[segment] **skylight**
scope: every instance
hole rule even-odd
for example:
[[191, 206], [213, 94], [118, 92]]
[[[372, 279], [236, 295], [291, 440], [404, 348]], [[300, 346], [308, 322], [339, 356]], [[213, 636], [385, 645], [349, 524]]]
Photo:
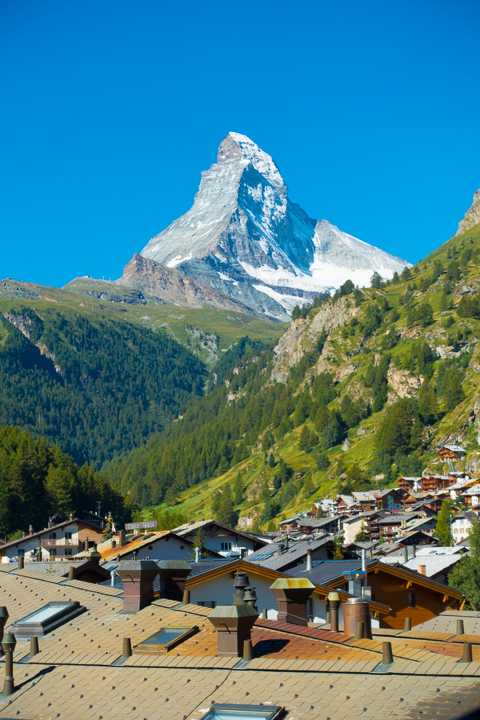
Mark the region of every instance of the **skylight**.
[[12, 627], [12, 631], [16, 636], [21, 637], [42, 636], [85, 612], [86, 608], [80, 605], [77, 601], [57, 602], [53, 601], [42, 607], [18, 621]]
[[276, 720], [284, 716], [285, 713], [284, 708], [277, 706], [251, 705], [215, 704], [206, 714], [202, 716], [200, 720]]
[[198, 626], [188, 627], [166, 626], [161, 628], [155, 633], [134, 648], [134, 653], [145, 654], [153, 654], [166, 653], [188, 638], [196, 634], [199, 630]]

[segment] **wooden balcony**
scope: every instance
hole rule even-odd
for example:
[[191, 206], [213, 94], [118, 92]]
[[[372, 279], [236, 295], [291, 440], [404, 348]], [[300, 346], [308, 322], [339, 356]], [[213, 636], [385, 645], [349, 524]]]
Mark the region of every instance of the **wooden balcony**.
[[69, 539], [63, 538], [57, 539], [41, 539], [41, 547], [46, 549], [67, 548], [78, 548], [79, 544], [78, 540]]

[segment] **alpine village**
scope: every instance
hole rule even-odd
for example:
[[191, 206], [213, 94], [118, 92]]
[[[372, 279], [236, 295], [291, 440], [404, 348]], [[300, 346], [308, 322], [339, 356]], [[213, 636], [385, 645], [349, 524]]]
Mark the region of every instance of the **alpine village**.
[[[186, 720], [317, 720], [478, 718], [480, 709], [480, 190], [453, 237], [415, 265], [354, 239], [326, 221], [302, 216], [310, 235], [296, 236], [301, 209], [286, 199], [286, 187], [272, 158], [246, 136], [230, 132], [220, 145], [216, 166], [205, 172], [192, 209], [135, 254], [118, 281], [80, 276], [61, 289], [5, 278], [0, 281], [0, 556], [1, 718], [81, 720], [147, 719]], [[218, 187], [228, 196], [229, 217], [206, 245], [199, 246], [200, 202], [216, 223]], [[314, 269], [322, 264], [344, 272], [340, 282], [329, 282]], [[257, 199], [254, 188], [273, 188], [271, 205]]]

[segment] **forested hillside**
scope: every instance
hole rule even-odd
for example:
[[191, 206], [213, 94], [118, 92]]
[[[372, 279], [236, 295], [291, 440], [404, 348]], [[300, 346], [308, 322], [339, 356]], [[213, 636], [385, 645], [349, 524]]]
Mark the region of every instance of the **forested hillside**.
[[0, 423], [17, 425], [57, 443], [79, 463], [94, 462], [98, 467], [101, 462], [131, 449], [174, 420], [191, 396], [202, 393], [206, 374], [204, 364], [194, 355], [166, 334], [121, 321], [94, 316], [89, 317], [63, 309], [44, 307], [41, 311], [19, 306], [0, 315]]
[[310, 308], [297, 309], [292, 323], [276, 346], [238, 359], [236, 368], [229, 367], [210, 394], [189, 404], [183, 419], [119, 462], [112, 462], [105, 468], [112, 479], [146, 507], [163, 503], [188, 512], [190, 517], [202, 517], [211, 513], [266, 527], [267, 523], [334, 491], [393, 485], [399, 474], [419, 474], [427, 465], [439, 472], [443, 469], [435, 451], [438, 444], [447, 440], [463, 442], [468, 451], [466, 466], [473, 474], [480, 465], [478, 438], [480, 430], [480, 363], [477, 357], [480, 334], [479, 256], [480, 232], [479, 225], [446, 243], [426, 259], [387, 283], [374, 274], [371, 289], [357, 290], [348, 280], [333, 298], [318, 297]]
[[29, 433], [16, 427], [5, 426], [0, 428], [0, 534], [2, 538], [16, 531], [27, 530], [30, 524], [37, 530], [47, 526], [48, 518], [56, 514], [59, 522], [80, 511], [95, 511], [99, 500], [105, 512], [112, 512], [116, 522], [129, 521], [134, 507], [129, 498], [124, 499], [104, 477], [95, 473], [92, 467], [85, 465], [80, 468], [73, 460], [56, 446], [47, 442], [42, 438], [34, 440]]

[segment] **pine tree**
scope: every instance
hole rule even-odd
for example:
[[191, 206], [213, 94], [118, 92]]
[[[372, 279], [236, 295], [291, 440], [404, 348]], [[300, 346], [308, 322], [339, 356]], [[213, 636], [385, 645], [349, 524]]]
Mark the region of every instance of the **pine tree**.
[[438, 539], [440, 547], [453, 546], [453, 537], [451, 531], [450, 524], [452, 516], [452, 508], [449, 500], [445, 500], [442, 504], [440, 512], [437, 519], [436, 527], [432, 535]]
[[464, 593], [469, 607], [473, 610], [480, 611], [480, 522], [477, 520], [473, 522], [468, 536], [470, 548], [470, 557], [464, 556], [460, 562], [456, 564], [452, 571], [448, 576], [448, 585], [457, 589]]
[[361, 526], [354, 539], [355, 542], [366, 542], [370, 540], [370, 535], [366, 528], [364, 520], [362, 520]]
[[231, 490], [229, 484], [225, 485], [215, 520], [216, 519], [220, 522], [231, 527], [235, 527], [238, 520], [238, 513], [235, 512]]
[[238, 472], [233, 486], [234, 498], [234, 502], [235, 506], [239, 505], [243, 502], [244, 496], [243, 497], [244, 489], [242, 477], [240, 472]]
[[270, 468], [273, 468], [275, 465], [275, 459], [273, 453], [274, 452], [271, 452], [268, 459], [268, 464]]
[[113, 532], [113, 518], [111, 513], [109, 512], [106, 525], [104, 531], [103, 529], [102, 537], [104, 540], [108, 540], [112, 538], [114, 533]]
[[335, 546], [333, 559], [338, 560], [340, 560], [344, 558], [342, 543], [342, 541], [341, 537], [336, 537], [334, 540], [334, 544]]

